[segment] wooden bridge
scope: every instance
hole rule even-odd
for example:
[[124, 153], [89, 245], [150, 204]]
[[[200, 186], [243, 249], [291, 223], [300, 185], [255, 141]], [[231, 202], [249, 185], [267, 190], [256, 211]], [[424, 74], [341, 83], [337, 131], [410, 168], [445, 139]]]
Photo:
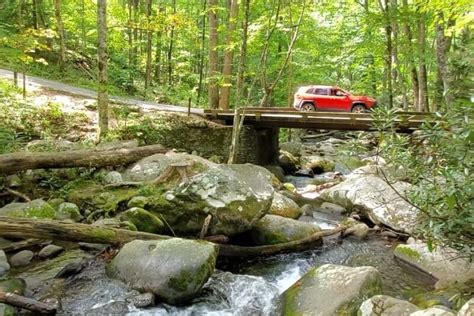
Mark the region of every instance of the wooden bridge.
[[[292, 108], [253, 108], [240, 108], [239, 113], [244, 119], [244, 124], [253, 126], [257, 128], [277, 128], [281, 127], [286, 128], [321, 129], [330, 130], [356, 130], [367, 131], [376, 130], [376, 126], [377, 120], [369, 113], [328, 112], [305, 112], [297, 111]], [[430, 113], [414, 112], [397, 112], [394, 116], [393, 123], [396, 131], [409, 133], [420, 127], [424, 123], [432, 119]], [[204, 116], [208, 119], [220, 122], [226, 125], [233, 125], [234, 118], [237, 112], [233, 110], [204, 110]]]

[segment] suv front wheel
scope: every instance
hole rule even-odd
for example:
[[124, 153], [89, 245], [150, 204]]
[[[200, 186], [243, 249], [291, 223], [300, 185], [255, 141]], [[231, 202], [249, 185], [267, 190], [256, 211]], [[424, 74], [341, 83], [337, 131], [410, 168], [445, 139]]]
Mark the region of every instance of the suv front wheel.
[[353, 106], [351, 112], [356, 113], [364, 113], [366, 110], [365, 106], [360, 104], [357, 104]]

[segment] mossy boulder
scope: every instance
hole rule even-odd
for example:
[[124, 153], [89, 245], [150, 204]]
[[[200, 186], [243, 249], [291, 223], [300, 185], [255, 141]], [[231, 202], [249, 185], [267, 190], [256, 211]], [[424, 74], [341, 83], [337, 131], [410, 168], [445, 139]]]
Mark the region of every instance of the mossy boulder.
[[411, 265], [416, 267], [435, 277], [438, 281], [436, 284], [436, 288], [442, 288], [455, 283], [464, 283], [474, 278], [474, 264], [454, 249], [438, 247], [432, 251], [430, 251], [426, 243], [418, 242], [417, 243], [407, 244], [401, 244], [396, 247], [394, 251], [395, 257], [404, 261]]
[[[251, 231], [252, 240], [257, 245], [265, 245], [283, 243], [301, 239], [308, 237], [321, 230], [320, 228], [312, 224], [274, 215], [267, 215], [255, 223]], [[321, 238], [321, 246], [323, 242]]]
[[132, 198], [131, 198], [127, 205], [129, 209], [130, 208], [136, 207], [143, 208], [144, 208], [148, 202], [148, 198], [144, 196], [136, 196]]
[[159, 233], [164, 231], [165, 227], [163, 222], [155, 215], [141, 208], [137, 207], [133, 207], [120, 214], [120, 219], [123, 221], [127, 221], [133, 224], [137, 229], [137, 230], [152, 233]]
[[350, 178], [332, 187], [320, 192], [320, 198], [326, 201], [342, 206], [349, 211], [355, 209], [365, 213], [370, 219], [374, 223], [378, 225], [383, 224], [395, 230], [407, 233], [411, 233], [416, 229], [419, 218], [419, 214], [418, 210], [408, 203], [402, 196], [410, 190], [410, 184], [403, 182], [398, 182], [390, 184], [376, 176], [363, 175], [361, 176]]
[[326, 264], [311, 270], [291, 287], [282, 294], [283, 315], [356, 315], [361, 303], [374, 295], [381, 294], [381, 274], [373, 267], [368, 266], [356, 267], [349, 267], [338, 265]]
[[376, 295], [365, 301], [361, 305], [358, 312], [358, 316], [377, 316], [382, 315], [389, 316], [393, 315], [394, 316], [408, 316], [412, 313], [419, 310], [417, 306], [407, 301], [401, 300], [390, 296], [384, 295]]
[[[409, 293], [411, 297], [410, 302], [416, 305], [422, 309], [426, 309], [434, 306], [441, 305], [445, 306], [452, 309], [460, 309], [462, 305], [466, 303], [472, 295], [472, 289], [474, 289], [474, 278], [465, 283], [455, 283], [443, 288], [439, 289], [435, 289], [431, 291], [422, 291], [418, 293]], [[453, 300], [454, 296], [457, 299]]]
[[304, 169], [310, 169], [316, 174], [320, 174], [325, 172], [334, 171], [335, 169], [335, 162], [324, 157], [318, 156], [303, 156], [301, 159], [301, 167]]
[[143, 292], [153, 292], [161, 300], [170, 304], [179, 304], [184, 303], [197, 296], [202, 288], [214, 271], [218, 250], [217, 246], [209, 242], [188, 240], [176, 238], [171, 239], [147, 241], [136, 240], [125, 244], [118, 254], [107, 267], [107, 273], [110, 277], [121, 280], [137, 290]]
[[299, 167], [299, 159], [290, 153], [286, 151], [282, 150], [280, 150], [279, 157], [279, 165], [282, 167], [285, 172], [290, 173], [296, 171]]
[[272, 203], [270, 209], [270, 214], [295, 219], [302, 215], [302, 211], [296, 202], [285, 196], [275, 191]]
[[30, 202], [24, 203], [11, 203], [6, 205], [0, 209], [0, 216], [19, 217], [33, 218], [46, 219], [54, 219], [56, 214], [56, 213], [53, 207], [42, 199], [37, 199]]
[[220, 165], [212, 167], [205, 171], [189, 178], [165, 193], [149, 197], [146, 210], [160, 214], [177, 234], [194, 235], [199, 234], [205, 219], [208, 215], [212, 215], [208, 233], [212, 235], [223, 234], [227, 236], [232, 236], [249, 230], [255, 222], [269, 212], [274, 190], [272, 186], [273, 175], [263, 167], [248, 164]]
[[134, 181], [152, 181], [158, 177], [170, 166], [174, 164], [183, 164], [185, 163], [190, 165], [187, 169], [188, 176], [201, 172], [216, 164], [201, 157], [184, 153], [169, 152], [165, 154], [156, 154], [142, 159], [128, 168], [124, 174], [124, 179]]
[[80, 221], [82, 217], [79, 208], [76, 204], [67, 202], [64, 202], [59, 205], [56, 213], [56, 217], [55, 218], [59, 220], [63, 220], [70, 219], [76, 222]]

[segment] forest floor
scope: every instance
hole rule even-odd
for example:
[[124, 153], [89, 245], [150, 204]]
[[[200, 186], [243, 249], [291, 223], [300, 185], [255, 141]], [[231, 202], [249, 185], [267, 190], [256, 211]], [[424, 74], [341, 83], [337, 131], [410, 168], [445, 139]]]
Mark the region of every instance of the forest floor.
[[[69, 97], [72, 101], [78, 96], [90, 99], [96, 99], [97, 95], [97, 91], [89, 89], [77, 87], [72, 85], [63, 83], [34, 76], [27, 75], [26, 80], [26, 88], [28, 92], [32, 92], [39, 95], [46, 95], [54, 99], [64, 97]], [[184, 107], [141, 100], [137, 99], [111, 95], [109, 98], [112, 103], [130, 105], [140, 107], [144, 112], [157, 110], [162, 111], [187, 112], [187, 108]], [[13, 72], [9, 70], [0, 68], [0, 77], [9, 80], [13, 80]], [[191, 108], [191, 113], [200, 114], [202, 113], [202, 109]], [[19, 85], [21, 85], [21, 74], [19, 74]]]

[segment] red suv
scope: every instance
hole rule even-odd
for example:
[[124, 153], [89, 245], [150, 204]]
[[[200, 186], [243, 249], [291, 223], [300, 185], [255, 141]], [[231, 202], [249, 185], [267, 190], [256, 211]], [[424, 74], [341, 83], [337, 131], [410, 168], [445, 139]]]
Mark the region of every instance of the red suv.
[[375, 99], [367, 96], [355, 96], [348, 92], [336, 86], [329, 86], [313, 85], [311, 86], [305, 86], [298, 89], [294, 96], [294, 103], [293, 105], [295, 109], [303, 111], [348, 111], [358, 113], [366, 111], [375, 107], [377, 103]]

